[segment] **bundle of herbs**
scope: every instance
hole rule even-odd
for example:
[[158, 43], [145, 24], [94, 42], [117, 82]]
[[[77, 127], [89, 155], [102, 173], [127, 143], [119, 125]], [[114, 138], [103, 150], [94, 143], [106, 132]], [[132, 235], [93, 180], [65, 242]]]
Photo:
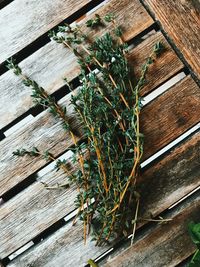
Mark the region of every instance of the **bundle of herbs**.
[[[77, 162], [80, 166], [76, 172], [71, 175], [68, 170], [67, 161], [57, 161], [57, 169], [62, 168], [67, 174], [69, 181], [77, 185], [78, 191], [76, 202], [79, 218], [83, 221], [84, 229], [84, 240], [91, 229], [97, 246], [123, 235], [127, 235], [133, 228], [133, 237], [135, 231], [140, 197], [137, 191], [136, 183], [140, 168], [140, 163], [143, 152], [143, 135], [140, 131], [140, 113], [142, 106], [140, 92], [145, 83], [145, 78], [149, 67], [164, 48], [160, 41], [154, 45], [152, 52], [141, 69], [141, 76], [137, 78], [133, 77], [133, 70], [131, 70], [127, 59], [128, 45], [123, 42], [123, 36], [120, 27], [116, 27], [115, 18], [111, 13], [102, 18], [98, 15], [86, 23], [87, 27], [95, 31], [100, 27], [105, 27], [107, 23], [113, 23], [113, 31], [93, 40], [77, 26], [65, 25], [50, 33], [50, 37], [57, 42], [63, 44], [74, 53], [77, 57], [80, 68], [79, 78], [81, 86], [76, 92], [71, 92], [71, 102], [77, 115], [77, 119], [81, 121], [85, 142], [79, 144], [77, 135], [70, 124], [66, 107], [61, 106], [36, 82], [23, 74], [21, 69], [12, 59], [8, 63], [8, 68], [13, 69], [15, 74], [21, 77], [25, 85], [31, 87], [33, 100], [38, 104], [48, 108], [52, 114], [62, 120], [64, 129], [69, 132], [74, 143], [73, 156], [73, 162]], [[40, 152], [38, 148], [34, 148], [30, 151], [23, 149], [15, 151], [13, 155], [22, 156], [27, 155], [32, 156], [38, 156], [42, 154], [47, 160], [55, 160], [50, 151]]]

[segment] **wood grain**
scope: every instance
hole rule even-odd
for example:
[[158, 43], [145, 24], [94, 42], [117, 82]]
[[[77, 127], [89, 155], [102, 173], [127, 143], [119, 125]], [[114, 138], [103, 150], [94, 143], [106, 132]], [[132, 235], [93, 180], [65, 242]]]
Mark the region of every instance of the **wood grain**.
[[[200, 106], [200, 92], [198, 87], [190, 77], [186, 77], [154, 101], [144, 107], [141, 119], [142, 130], [148, 138], [145, 144], [145, 158], [151, 155], [177, 137], [183, 133], [189, 128], [196, 124], [199, 120]], [[20, 158], [12, 156], [12, 152], [19, 148], [23, 147], [29, 149], [34, 146], [38, 147], [39, 150], [43, 151], [48, 149], [56, 156], [64, 152], [72, 143], [69, 134], [65, 133], [60, 124], [46, 111], [45, 111], [33, 120], [28, 126], [7, 138], [0, 143], [0, 156], [1, 160], [0, 171], [1, 175], [0, 180], [0, 195], [3, 194], [45, 165], [45, 160], [41, 158], [36, 158], [34, 159], [27, 157]], [[80, 125], [77, 120], [72, 114], [72, 110], [69, 109], [69, 115], [73, 123], [73, 128], [80, 129]], [[70, 96], [67, 96], [64, 104], [69, 107], [69, 104]]]
[[[169, 153], [158, 162], [154, 164], [142, 174], [143, 180], [139, 181], [141, 184], [140, 190], [142, 197], [142, 205], [143, 209], [140, 214], [143, 218], [148, 217], [150, 212], [154, 217], [200, 184], [200, 174], [199, 163], [200, 153], [199, 149], [200, 145], [200, 133], [197, 133], [169, 152]], [[85, 247], [82, 236], [82, 228], [80, 224], [72, 226], [70, 221], [68, 224], [57, 231], [48, 238], [28, 251], [8, 265], [14, 267], [27, 267], [32, 264], [38, 267], [57, 266], [61, 267], [70, 266], [84, 266], [89, 258], [96, 258], [110, 247], [95, 247], [93, 242], [89, 239]], [[57, 201], [55, 205], [48, 204], [48, 198], [52, 199], [55, 195], [51, 196], [48, 192], [42, 192], [41, 204], [35, 208], [34, 201], [38, 202], [36, 189], [33, 196], [29, 195], [27, 190], [32, 191], [28, 188], [25, 192], [20, 193], [16, 203], [12, 200], [4, 204], [4, 216], [10, 218], [18, 216], [20, 222], [11, 221], [11, 226], [4, 219], [2, 228], [9, 229], [12, 234], [7, 242], [11, 243], [12, 247], [21, 244], [31, 238], [33, 233], [40, 230], [43, 225], [48, 223], [54, 216], [58, 216], [63, 212], [63, 208], [56, 209]], [[35, 199], [31, 204], [34, 208], [29, 207], [29, 212], [24, 211], [24, 207], [30, 202], [30, 199]], [[68, 207], [67, 201], [64, 196], [68, 191], [63, 193], [63, 200], [57, 195], [61, 202]], [[30, 187], [38, 189], [39, 185], [31, 185]], [[3, 242], [3, 247], [1, 245], [1, 251], [4, 246], [9, 246]], [[70, 193], [69, 202], [73, 193]], [[54, 215], [57, 209], [58, 215]], [[194, 209], [194, 201], [192, 205]], [[25, 232], [29, 232], [28, 236]], [[14, 210], [17, 206], [17, 211]], [[45, 215], [47, 211], [48, 216]], [[53, 179], [49, 177], [49, 180]], [[12, 214], [8, 214], [12, 211]], [[18, 230], [26, 229], [22, 231]]]
[[[1, 220], [0, 229], [1, 234], [0, 241], [0, 259], [5, 257], [23, 245], [29, 240], [35, 237], [40, 233], [75, 209], [74, 201], [77, 193], [75, 185], [71, 185], [68, 189], [48, 190], [44, 188], [44, 186], [41, 182], [47, 183], [49, 186], [53, 186], [57, 183], [62, 184], [69, 182], [66, 176], [66, 174], [61, 171], [52, 170], [38, 180], [19, 194], [0, 207], [0, 222]], [[77, 165], [71, 167], [71, 172], [73, 172], [77, 169]]]
[[182, 0], [176, 1], [171, 0], [167, 1], [163, 0], [147, 0], [143, 1], [146, 2], [154, 14], [156, 19], [160, 21], [164, 29], [168, 34], [171, 39], [172, 39], [194, 71], [196, 75], [200, 78], [200, 4], [199, 0], [195, 1]]
[[[14, 186], [25, 179], [30, 175], [46, 165], [46, 161], [41, 157], [31, 158], [26, 156], [21, 158], [13, 156], [12, 152], [19, 148], [25, 147], [27, 149], [31, 149], [31, 147], [36, 146], [41, 152], [46, 150], [50, 150], [52, 154], [56, 157], [60, 154], [64, 153], [67, 148], [73, 144], [70, 134], [65, 132], [62, 126], [60, 121], [54, 118], [48, 110], [43, 112], [38, 116], [31, 121], [28, 126], [23, 128], [4, 140], [0, 143], [1, 149], [1, 162], [0, 167], [1, 171], [0, 184], [0, 195], [3, 194]], [[69, 119], [72, 124], [72, 128], [77, 130], [80, 129], [80, 125], [79, 121], [75, 118], [73, 114], [73, 110], [71, 105], [69, 105], [70, 101], [71, 95], [69, 94], [58, 103], [68, 106], [68, 111]], [[77, 138], [81, 137], [80, 130]]]
[[138, 180], [138, 189], [142, 196], [141, 200], [141, 204], [140, 213], [142, 217], [147, 217], [151, 216], [155, 217], [178, 200], [189, 193], [200, 185], [200, 168], [198, 167], [200, 164], [200, 130], [195, 134], [194, 134], [188, 143], [187, 141], [180, 143], [178, 147], [174, 149], [172, 153], [168, 152], [168, 154], [154, 164], [152, 168], [148, 168], [143, 172]]
[[141, 93], [141, 97], [149, 93], [173, 76], [184, 67], [182, 63], [171, 48], [164, 37], [161, 32], [154, 32], [149, 35], [149, 37], [145, 40], [137, 47], [130, 51], [130, 55], [128, 57], [129, 62], [132, 69], [136, 77], [140, 77], [141, 67], [149, 56], [151, 54], [153, 46], [160, 41], [164, 45], [165, 49], [163, 53], [155, 60], [154, 64], [150, 65], [146, 78], [146, 85], [142, 88]]
[[54, 27], [65, 19], [90, 2], [89, 0], [81, 0], [77, 2], [72, 0], [57, 0], [53, 1], [49, 0], [41, 1], [35, 1], [17, 0], [12, 2], [3, 9], [0, 13], [0, 40], [1, 38], [0, 49], [1, 52], [0, 57], [0, 64], [6, 60], [6, 59], [15, 54], [34, 41], [39, 37], [49, 30]]
[[[152, 103], [148, 105], [143, 109], [143, 113], [141, 117], [141, 130], [147, 138], [145, 140], [144, 147], [145, 151], [144, 155], [144, 159], [148, 158], [152, 154], [156, 152], [163, 147], [168, 143], [174, 140], [175, 136], [179, 136], [188, 128], [192, 127], [194, 125], [194, 121], [199, 123], [200, 105], [200, 92], [199, 88], [193, 80], [188, 76], [177, 84], [172, 90], [168, 90], [159, 97], [155, 99]], [[151, 124], [151, 127], [146, 126]]]
[[176, 266], [189, 256], [195, 251], [195, 247], [189, 235], [188, 230], [188, 223], [192, 220], [198, 222], [200, 219], [200, 194], [194, 201], [190, 202], [190, 205], [177, 215], [170, 218], [174, 219], [170, 222], [159, 226], [154, 230], [133, 245], [117, 256], [112, 260], [108, 260], [108, 262], [98, 266], [111, 267], [145, 267], [149, 266], [154, 267], [172, 267]]
[[[58, 44], [52, 41], [46, 45], [21, 62], [19, 65], [27, 75], [34, 79], [50, 93], [54, 92], [64, 85], [63, 77], [67, 77], [69, 81], [75, 78], [79, 72], [79, 68], [75, 56], [67, 49], [60, 44]], [[0, 118], [0, 128], [4, 127], [31, 108], [33, 106], [30, 89], [21, 84], [20, 79], [13, 74], [11, 70], [0, 77], [1, 96], [0, 101], [0, 112], [2, 116]], [[112, 0], [104, 6], [98, 9], [98, 14], [103, 16], [112, 10], [115, 14], [119, 23], [123, 29], [124, 33], [124, 39], [128, 41], [153, 23], [153, 21], [138, 0], [131, 1], [125, 0], [122, 1]], [[81, 24], [83, 31], [94, 37], [98, 35], [94, 32], [91, 33], [89, 29], [83, 26], [86, 20], [91, 18], [95, 15], [92, 14], [79, 23]], [[111, 26], [101, 29], [98, 34], [103, 34], [106, 30], [110, 30]], [[176, 63], [177, 69], [180, 67], [181, 63], [177, 59]]]

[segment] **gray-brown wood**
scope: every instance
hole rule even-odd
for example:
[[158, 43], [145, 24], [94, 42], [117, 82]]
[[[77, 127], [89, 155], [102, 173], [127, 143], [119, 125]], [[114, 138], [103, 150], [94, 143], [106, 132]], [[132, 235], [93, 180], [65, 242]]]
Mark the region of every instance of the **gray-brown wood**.
[[200, 130], [190, 138], [190, 141], [186, 141], [179, 144], [179, 146], [174, 149], [172, 153], [168, 152], [168, 154], [154, 164], [152, 168], [148, 168], [143, 172], [138, 180], [139, 187], [138, 188], [139, 192], [141, 192], [140, 213], [143, 217], [147, 217], [151, 216], [155, 217], [164, 210], [170, 206], [178, 200], [192, 191], [200, 185], [200, 167], [199, 169], [200, 161]]
[[[47, 110], [43, 112], [38, 116], [31, 121], [28, 126], [18, 131], [7, 138], [0, 143], [1, 150], [0, 153], [1, 164], [0, 165], [1, 172], [0, 181], [0, 196], [6, 192], [14, 186], [25, 179], [30, 175], [38, 170], [46, 164], [46, 160], [41, 157], [31, 158], [26, 156], [21, 158], [22, 157], [16, 157], [12, 155], [12, 152], [19, 148], [23, 148], [30, 149], [35, 146], [42, 152], [43, 151], [50, 150], [52, 154], [56, 157], [61, 154], [64, 153], [67, 148], [73, 144], [70, 134], [65, 132], [62, 126], [60, 121], [52, 116]], [[69, 118], [72, 124], [73, 129], [80, 130], [80, 124], [78, 120], [74, 117], [72, 108], [69, 104], [70, 100], [70, 93], [58, 103], [60, 103], [67, 106], [68, 110]]]
[[[46, 45], [21, 62], [19, 65], [27, 75], [34, 79], [50, 93], [54, 92], [64, 85], [63, 77], [67, 77], [69, 81], [76, 77], [79, 71], [77, 60], [73, 54], [66, 48], [62, 45], [52, 41]], [[15, 76], [12, 71], [9, 71], [0, 77], [1, 96], [0, 101], [0, 111], [1, 115], [0, 120], [0, 128], [4, 127], [8, 124], [31, 108], [33, 105], [31, 97], [31, 90], [23, 85], [18, 77]], [[128, 41], [153, 23], [153, 21], [138, 0], [131, 1], [125, 0], [122, 1], [112, 0], [104, 6], [95, 11], [103, 17], [111, 10], [115, 13], [117, 22], [120, 24], [124, 32], [124, 40]], [[182, 65], [174, 53], [172, 60], [176, 59], [173, 66], [174, 71], [179, 70]], [[90, 29], [83, 26], [86, 20], [91, 18], [95, 15], [92, 14], [79, 23], [83, 27], [83, 31], [90, 32]], [[103, 28], [96, 33], [92, 32], [93, 38], [97, 33], [102, 34], [107, 30], [111, 29], [111, 24], [108, 28]]]
[[[183, 133], [189, 128], [196, 124], [199, 120], [200, 103], [200, 92], [198, 87], [189, 75], [154, 101], [148, 104], [143, 110], [142, 120], [141, 124], [148, 139], [145, 144], [145, 158], [151, 155], [177, 137]], [[2, 195], [14, 186], [24, 180], [30, 175], [45, 165], [45, 160], [41, 158], [37, 158], [33, 159], [27, 156], [22, 158], [12, 156], [12, 152], [18, 148], [25, 147], [23, 148], [29, 149], [34, 146], [38, 147], [39, 150], [43, 151], [48, 149], [56, 156], [64, 152], [69, 146], [73, 144], [69, 134], [65, 133], [60, 124], [46, 111], [38, 116], [25, 128], [7, 138], [0, 143], [0, 159], [1, 157], [0, 171], [1, 175], [0, 180], [0, 195]], [[74, 128], [81, 128], [75, 117], [72, 119]], [[69, 96], [67, 96], [68, 101], [64, 102], [65, 105], [69, 107]], [[71, 113], [69, 109], [69, 116]]]
[[188, 224], [191, 220], [198, 222], [200, 219], [200, 193], [198, 198], [190, 203], [188, 207], [178, 215], [171, 217], [172, 221], [166, 224], [161, 225], [147, 235], [141, 240], [140, 240], [120, 254], [113, 259], [102, 265], [101, 264], [98, 266], [111, 267], [150, 267], [174, 267], [185, 259], [189, 256], [195, 251], [195, 247], [189, 235], [188, 230]]
[[164, 52], [160, 55], [150, 67], [146, 76], [146, 84], [141, 90], [141, 96], [148, 94], [161, 84], [163, 83], [173, 76], [184, 67], [182, 63], [175, 53], [171, 48], [164, 37], [161, 32], [155, 32], [157, 33], [152, 32], [147, 39], [143, 41], [140, 45], [132, 50], [129, 55], [128, 60], [134, 72], [136, 77], [140, 77], [141, 68], [145, 61], [149, 56], [152, 52], [152, 48], [157, 42], [161, 42], [165, 48]]
[[173, 1], [175, 0], [164, 1], [166, 0], [143, 0], [149, 5], [150, 9], [154, 14], [156, 19], [160, 21], [164, 29], [168, 34], [170, 38], [174, 41], [176, 45], [192, 68], [199, 79], [200, 77], [200, 4], [199, 0], [195, 1], [181, 0]]
[[[171, 205], [200, 184], [200, 171], [199, 167], [200, 149], [200, 133], [197, 133], [172, 150], [158, 162], [154, 164], [142, 174], [143, 179], [139, 181], [141, 196], [141, 211], [140, 216], [149, 218], [149, 214], [156, 216]], [[32, 264], [38, 267], [57, 266], [61, 267], [70, 266], [84, 266], [89, 258], [95, 258], [108, 249], [108, 247], [98, 248], [89, 239], [85, 247], [83, 240], [83, 230], [80, 224], [72, 226], [70, 221], [68, 224], [57, 231], [51, 236], [22, 255], [9, 265], [11, 267], [27, 267]], [[12, 222], [10, 227], [8, 222], [4, 222], [4, 229], [11, 228], [13, 244], [21, 244], [22, 237], [27, 241], [31, 234], [42, 227], [43, 223], [52, 220], [51, 209], [54, 216], [60, 216], [64, 208], [56, 209], [57, 204], [48, 204], [48, 198], [53, 199], [56, 193], [50, 194], [46, 192], [41, 193], [41, 188], [39, 191], [42, 195], [40, 199], [42, 203], [37, 208], [34, 208], [34, 202], [38, 203], [36, 190], [41, 186], [32, 185], [36, 188], [33, 198], [29, 195], [27, 189], [25, 193], [21, 192], [17, 201], [19, 206], [15, 212], [14, 208], [17, 204], [11, 200], [3, 206], [8, 208], [13, 209], [13, 218], [17, 213], [18, 217], [23, 217], [23, 221], [20, 226], [17, 222]], [[61, 198], [57, 192], [58, 200], [63, 202], [63, 206], [68, 205], [64, 196], [60, 191]], [[31, 204], [33, 208], [29, 207], [28, 215], [24, 207], [29, 204], [30, 199], [35, 199]], [[28, 237], [24, 231], [19, 231], [19, 227], [30, 232]], [[72, 201], [72, 193], [68, 201]], [[12, 217], [7, 209], [8, 216]], [[45, 217], [46, 212], [50, 215]], [[59, 215], [55, 215], [56, 210]], [[44, 210], [48, 207], [48, 211]], [[192, 201], [192, 206], [195, 204]], [[51, 181], [52, 175], [49, 179]]]
[[[168, 90], [150, 104], [143, 109], [143, 113], [141, 117], [141, 130], [147, 138], [145, 139], [144, 148], [145, 152], [144, 155], [144, 159], [148, 158], [152, 154], [156, 152], [170, 142], [183, 133], [186, 129], [191, 127], [195, 124], [199, 122], [200, 106], [200, 92], [199, 88], [193, 80], [188, 76], [178, 83], [172, 90], [170, 89]], [[151, 124], [151, 127], [146, 126]]]
[[1, 10], [0, 15], [0, 40], [1, 38], [0, 47], [0, 64], [8, 58], [21, 50], [34, 41], [39, 37], [49, 30], [54, 27], [91, 1], [87, 0], [82, 0], [78, 1], [68, 0], [57, 0], [53, 1], [49, 0], [41, 1], [36, 1], [16, 0], [11, 3]]
[[[46, 183], [50, 186], [56, 186], [56, 183], [65, 184], [69, 182], [66, 174], [61, 169], [60, 171], [52, 170], [42, 177], [37, 181], [7, 202], [0, 207], [0, 230], [1, 234], [0, 239], [0, 259], [5, 257], [33, 238], [53, 224], [71, 212], [75, 209], [74, 201], [77, 193], [75, 185], [72, 185], [66, 189], [47, 190], [41, 182]], [[77, 166], [71, 167], [71, 172], [76, 170]]]

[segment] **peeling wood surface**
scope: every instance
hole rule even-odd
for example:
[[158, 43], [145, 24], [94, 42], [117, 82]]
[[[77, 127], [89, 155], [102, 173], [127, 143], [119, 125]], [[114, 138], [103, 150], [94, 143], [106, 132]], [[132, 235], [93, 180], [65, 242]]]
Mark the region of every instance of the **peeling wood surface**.
[[[75, 56], [66, 48], [62, 45], [52, 41], [47, 44], [20, 63], [19, 65], [26, 74], [36, 81], [50, 93], [53, 93], [64, 85], [63, 77], [67, 77], [69, 81], [75, 78], [79, 72], [79, 68]], [[0, 77], [1, 94], [0, 103], [0, 112], [2, 115], [0, 118], [0, 128], [4, 127], [8, 124], [31, 108], [33, 105], [31, 97], [31, 90], [23, 85], [18, 77], [15, 76], [12, 71], [8, 71]], [[138, 0], [131, 1], [125, 0], [121, 1], [111, 0], [108, 4], [98, 9], [98, 14], [103, 16], [112, 10], [117, 17], [117, 20], [123, 29], [124, 33], [124, 40], [128, 41], [154, 23]], [[175, 71], [180, 68], [181, 63], [175, 55], [172, 55], [172, 61], [176, 59], [172, 69]], [[80, 22], [84, 31], [89, 32], [90, 30], [83, 26], [88, 19], [93, 18], [94, 14], [91, 14]], [[96, 33], [92, 32], [93, 38], [97, 35], [105, 33], [105, 28], [104, 28]], [[111, 25], [106, 29], [107, 30], [111, 29]], [[131, 22], [134, 15], [134, 23]], [[127, 20], [123, 20], [125, 16]]]
[[[180, 135], [199, 121], [200, 105], [199, 107], [200, 96], [200, 92], [198, 87], [190, 77], [186, 77], [180, 82], [175, 85], [154, 101], [150, 103], [143, 109], [142, 122], [144, 134], [148, 136], [148, 142], [145, 143], [145, 157], [148, 157]], [[28, 157], [21, 158], [12, 156], [12, 152], [19, 148], [23, 147], [29, 149], [34, 146], [35, 146], [42, 151], [49, 149], [55, 157], [64, 152], [69, 146], [73, 144], [69, 134], [66, 134], [58, 121], [45, 111], [26, 127], [22, 130], [12, 135], [4, 140], [0, 143], [0, 155], [1, 161], [0, 170], [1, 174], [0, 181], [0, 194], [2, 195], [23, 180], [46, 164], [45, 160], [40, 158], [33, 159]], [[70, 114], [70, 108], [69, 111], [69, 116], [72, 117], [73, 128], [79, 129], [80, 127], [76, 118]], [[69, 107], [69, 96], [64, 104]], [[182, 101], [177, 103], [177, 99], [182, 99]], [[187, 107], [187, 112], [185, 109], [185, 104]], [[162, 127], [157, 127], [157, 125], [162, 125]]]
[[188, 224], [191, 220], [199, 222], [200, 218], [200, 195], [193, 201], [192, 201], [188, 207], [177, 215], [172, 217], [172, 221], [166, 224], [161, 225], [151, 232], [142, 239], [137, 242], [131, 247], [127, 249], [112, 260], [108, 260], [108, 262], [102, 265], [101, 264], [98, 266], [111, 267], [149, 267], [147, 266], [156, 267], [172, 267], [176, 266], [189, 256], [194, 252], [196, 248], [191, 239], [188, 232]]
[[57, 231], [43, 242], [36, 246], [32, 249], [19, 257], [8, 265], [10, 267], [26, 267], [30, 266], [45, 267], [82, 267], [86, 265], [89, 258], [93, 258], [98, 257], [98, 255], [105, 252], [108, 247], [96, 247], [94, 241], [91, 241], [91, 238], [88, 238], [86, 245], [84, 245], [84, 241], [82, 236], [83, 230], [80, 221], [73, 227], [71, 222]]
[[156, 19], [159, 20], [162, 26], [169, 36], [174, 42], [194, 71], [196, 75], [200, 78], [200, 0], [194, 0], [191, 1], [187, 0], [176, 0], [178, 1], [171, 0], [167, 1], [163, 0], [143, 0], [149, 5], [150, 9], [154, 14]]
[[53, 0], [37, 1], [15, 0], [1, 10], [0, 15], [0, 40], [1, 38], [0, 47], [0, 64], [10, 57], [17, 53], [45, 33], [84, 6], [91, 1], [87, 0], [82, 0], [78, 1], [70, 0]]
[[[156, 163], [142, 174], [143, 180], [138, 181], [142, 186], [140, 190], [142, 197], [141, 199], [143, 203], [140, 205], [145, 208], [141, 212], [141, 217], [149, 217], [149, 212], [154, 216], [160, 213], [200, 184], [200, 171], [199, 167], [200, 151], [200, 133], [197, 133], [183, 143], [179, 146], [171, 150], [169, 154]], [[72, 226], [70, 221], [68, 224], [57, 231], [48, 238], [40, 243], [18, 258], [12, 263], [7, 266], [14, 267], [27, 267], [32, 264], [38, 267], [57, 266], [61, 267], [70, 266], [84, 266], [89, 258], [96, 258], [110, 247], [95, 247], [93, 243], [89, 239], [85, 247], [82, 235], [82, 227], [79, 222], [77, 226]], [[48, 213], [51, 213], [51, 209], [56, 211], [56, 206], [51, 207], [48, 203], [48, 197], [52, 197], [46, 193], [42, 193], [44, 198], [43, 203], [47, 208], [41, 207], [41, 210], [36, 209], [38, 216], [32, 212], [27, 214], [23, 211], [23, 207], [27, 205], [30, 197], [27, 192], [24, 195], [23, 191], [20, 196], [23, 201], [18, 201], [19, 204], [18, 211], [13, 211], [15, 214], [21, 210], [24, 220], [19, 227], [31, 232], [36, 231], [35, 228], [41, 228], [38, 226], [47, 221], [47, 217], [43, 212], [49, 209]], [[21, 241], [20, 237], [14, 234], [16, 227], [19, 224], [13, 221], [12, 226], [13, 232], [12, 243], [15, 244]], [[11, 201], [10, 201], [4, 205], [6, 212], [6, 208], [15, 209]], [[21, 231], [21, 235], [28, 241], [27, 235]], [[63, 205], [65, 205], [65, 199], [63, 196]], [[197, 208], [192, 201], [192, 207]], [[176, 173], [181, 170], [180, 176]], [[177, 167], [177, 162], [181, 163]], [[32, 219], [32, 225], [29, 224]], [[184, 225], [179, 225], [180, 227], [184, 227]], [[9, 228], [9, 224], [5, 223]], [[59, 208], [57, 212], [59, 215]]]

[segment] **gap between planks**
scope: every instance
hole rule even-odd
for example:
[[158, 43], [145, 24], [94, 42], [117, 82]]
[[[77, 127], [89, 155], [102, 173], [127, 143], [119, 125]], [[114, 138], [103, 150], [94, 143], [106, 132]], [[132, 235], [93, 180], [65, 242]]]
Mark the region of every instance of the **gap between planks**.
[[[13, 1], [15, 0], [0, 0], [0, 10], [9, 4]], [[0, 266], [1, 266], [1, 265], [0, 264]]]

